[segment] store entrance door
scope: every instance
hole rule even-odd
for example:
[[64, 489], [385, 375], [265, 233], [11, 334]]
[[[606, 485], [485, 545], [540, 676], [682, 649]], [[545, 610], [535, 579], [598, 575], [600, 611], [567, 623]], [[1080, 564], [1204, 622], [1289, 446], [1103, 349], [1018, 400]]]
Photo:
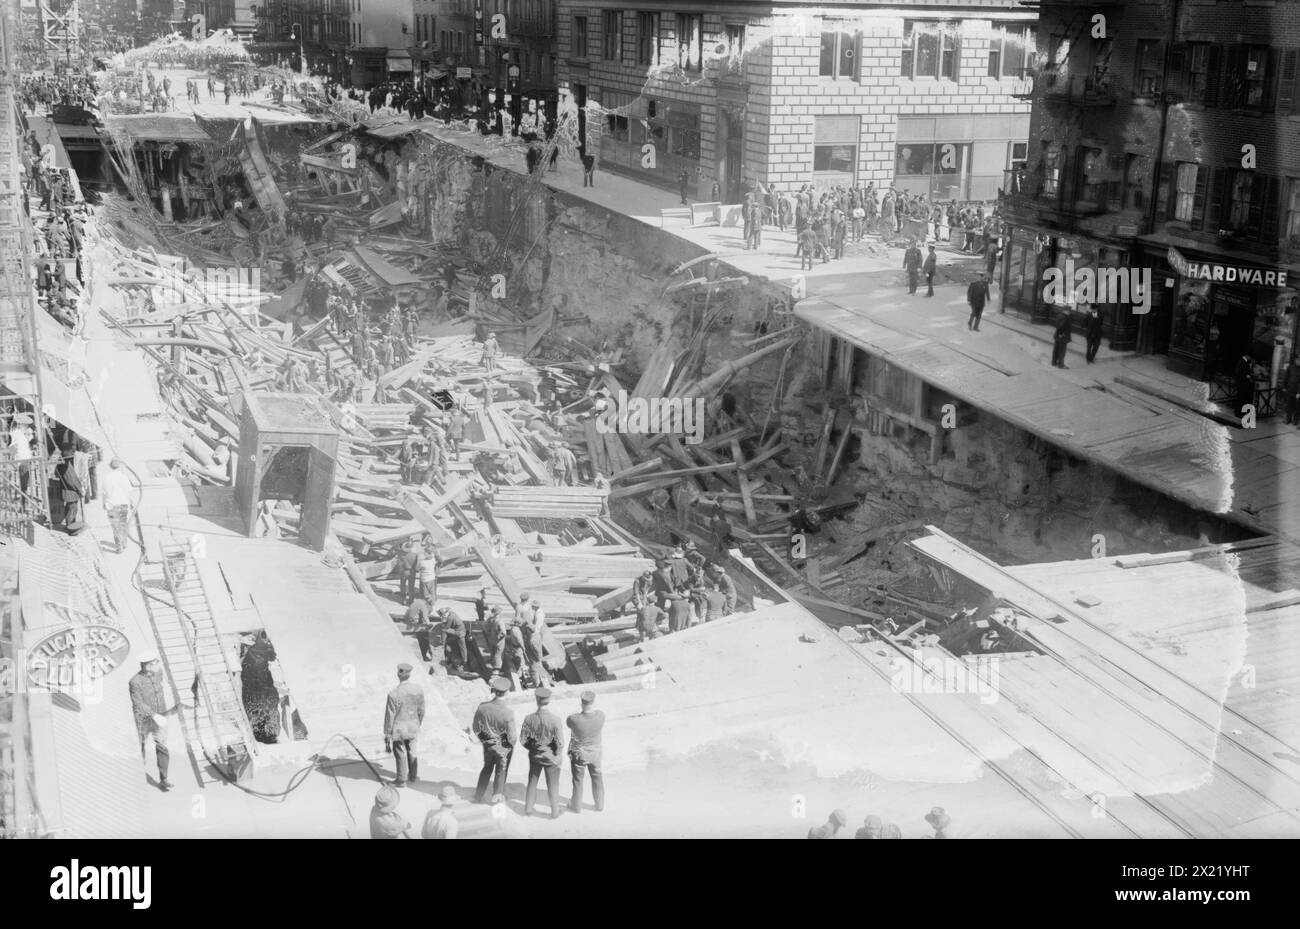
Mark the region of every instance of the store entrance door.
[[1251, 353], [1254, 301], [1250, 295], [1226, 288], [1216, 288], [1212, 301], [1213, 313], [1212, 325], [1218, 329], [1217, 353], [1213, 363], [1213, 374], [1231, 375], [1241, 355]]

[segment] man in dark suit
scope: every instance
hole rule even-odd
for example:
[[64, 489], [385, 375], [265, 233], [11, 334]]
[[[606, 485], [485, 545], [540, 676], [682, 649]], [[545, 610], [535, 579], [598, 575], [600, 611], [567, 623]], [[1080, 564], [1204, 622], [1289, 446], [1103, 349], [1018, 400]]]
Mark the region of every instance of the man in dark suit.
[[937, 258], [934, 246], [929, 246], [928, 253], [923, 264], [922, 268], [927, 284], [927, 297], [934, 297], [934, 289], [933, 282], [937, 267]]
[[920, 271], [923, 263], [921, 253], [914, 240], [909, 243], [908, 248], [905, 253], [903, 266], [907, 273], [909, 290], [909, 294], [915, 294], [918, 286]]
[[559, 802], [559, 761], [563, 746], [563, 732], [558, 718], [547, 709], [551, 696], [549, 688], [542, 686], [535, 690], [537, 710], [525, 718], [520, 734], [520, 742], [529, 752], [529, 773], [525, 797], [525, 815], [532, 815], [535, 803], [539, 778], [545, 775], [552, 820], [558, 818], [562, 812]]
[[1101, 343], [1103, 322], [1098, 308], [1094, 306], [1090, 308], [1086, 323], [1085, 333], [1086, 337], [1086, 360], [1089, 364], [1093, 363], [1098, 352]]
[[594, 709], [596, 694], [589, 690], [581, 694], [581, 712], [569, 716], [565, 724], [572, 734], [568, 751], [570, 759], [573, 787], [569, 810], [580, 814], [582, 806], [584, 775], [588, 771], [591, 776], [593, 800], [597, 812], [603, 811], [605, 794], [602, 772], [602, 740], [605, 717], [603, 711]]
[[1069, 342], [1072, 341], [1072, 329], [1069, 310], [1063, 310], [1054, 330], [1053, 343], [1052, 365], [1059, 368], [1066, 369], [1065, 359]]
[[[475, 713], [471, 729], [483, 747], [484, 761], [477, 784], [476, 803], [488, 802], [490, 796], [503, 795], [516, 739], [514, 714], [501, 698], [512, 689], [510, 679], [498, 676], [490, 684], [494, 699], [480, 704]], [[486, 791], [490, 785], [492, 789], [491, 795]]]
[[423, 689], [409, 680], [413, 669], [409, 663], [398, 664], [399, 685], [388, 693], [385, 712], [384, 727], [385, 750], [394, 753], [397, 771], [393, 786], [404, 787], [408, 780], [418, 780], [418, 759], [415, 754], [415, 743], [425, 714], [426, 704]]
[[971, 312], [968, 321], [968, 329], [978, 332], [980, 319], [989, 295], [989, 287], [985, 274], [981, 273], [978, 280], [972, 281], [968, 288], [967, 297]]

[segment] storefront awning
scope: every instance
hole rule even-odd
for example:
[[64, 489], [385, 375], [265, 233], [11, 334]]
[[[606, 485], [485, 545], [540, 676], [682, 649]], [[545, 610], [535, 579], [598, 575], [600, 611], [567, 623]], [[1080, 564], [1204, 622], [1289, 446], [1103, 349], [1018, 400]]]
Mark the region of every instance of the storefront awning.
[[409, 58], [397, 58], [389, 57], [387, 60], [387, 67], [390, 72], [413, 72], [413, 61]]

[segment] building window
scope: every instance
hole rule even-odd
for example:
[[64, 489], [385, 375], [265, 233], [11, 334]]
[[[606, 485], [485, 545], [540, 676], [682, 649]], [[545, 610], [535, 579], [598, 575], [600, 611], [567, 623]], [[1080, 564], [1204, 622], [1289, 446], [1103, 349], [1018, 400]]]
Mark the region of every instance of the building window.
[[930, 78], [957, 81], [960, 48], [958, 24], [954, 22], [936, 22], [905, 20], [900, 72], [901, 76], [907, 78]]
[[858, 80], [858, 73], [856, 65], [858, 40], [856, 33], [823, 31], [821, 35], [821, 45], [819, 75], [825, 77], [839, 79]]
[[829, 186], [852, 186], [855, 181], [860, 132], [860, 118], [855, 116], [819, 116], [814, 118], [814, 136], [813, 169], [815, 182]]
[[638, 12], [637, 17], [637, 65], [653, 65], [658, 63], [658, 14], [651, 12]]
[[609, 135], [614, 141], [627, 142], [629, 139], [629, 118], [625, 116], [614, 114], [607, 115], [607, 130]]
[[1251, 216], [1251, 204], [1254, 193], [1255, 177], [1254, 172], [1238, 170], [1233, 174], [1230, 191], [1230, 199], [1227, 228], [1231, 230], [1243, 230], [1248, 226]]
[[1126, 156], [1123, 205], [1125, 209], [1136, 210], [1142, 210], [1145, 206], [1145, 194], [1146, 182], [1145, 173], [1147, 161], [1143, 156], [1130, 154]]
[[1060, 150], [1053, 145], [1044, 145], [1044, 167], [1042, 197], [1055, 197], [1059, 195], [1060, 189]]
[[1188, 58], [1188, 77], [1187, 86], [1188, 98], [1190, 102], [1212, 106], [1216, 103], [1211, 94], [1210, 76], [1212, 71], [1217, 72], [1219, 49], [1206, 43], [1197, 43], [1190, 46]]
[[1175, 182], [1175, 201], [1174, 220], [1190, 221], [1192, 213], [1198, 166], [1191, 163], [1178, 164]]
[[615, 61], [621, 60], [621, 11], [606, 11], [602, 12], [602, 33], [603, 41], [602, 56], [604, 60]]
[[588, 58], [588, 16], [575, 16], [573, 20], [571, 45], [573, 58]]
[[1162, 43], [1158, 40], [1139, 40], [1137, 48], [1135, 81], [1133, 91], [1135, 97], [1151, 98], [1160, 94], [1160, 77], [1162, 66]]
[[1102, 170], [1102, 153], [1098, 148], [1080, 147], [1077, 169], [1076, 199], [1085, 203], [1098, 204], [1105, 202], [1105, 182]]
[[926, 142], [896, 144], [896, 168], [895, 185], [898, 190], [911, 194], [918, 194], [940, 200], [964, 199], [967, 193], [966, 174], [970, 159], [970, 144], [959, 142], [938, 143]]
[[701, 71], [703, 67], [703, 17], [699, 14], [676, 14], [676, 31], [678, 50], [678, 66], [687, 71]]
[[1018, 142], [1010, 143], [1011, 149], [1010, 153], [1009, 166], [1012, 170], [1023, 170], [1027, 165], [1027, 155], [1028, 143]]
[[1271, 69], [1270, 51], [1267, 47], [1251, 46], [1242, 50], [1240, 57], [1242, 64], [1242, 72], [1240, 77], [1241, 97], [1239, 105], [1249, 109], [1266, 110], [1270, 108], [1266, 92]]
[[465, 42], [465, 33], [459, 30], [455, 35], [455, 42], [456, 50], [458, 53], [463, 51]]
[[730, 73], [740, 73], [742, 68], [745, 45], [745, 24], [726, 24], [725, 29], [725, 41], [727, 52], [726, 70]]
[[1001, 77], [1021, 77], [1024, 70], [1033, 67], [1035, 54], [1036, 40], [1033, 27], [1029, 25], [997, 25], [994, 29], [989, 48], [988, 76], [996, 78]]
[[1287, 179], [1288, 193], [1285, 235], [1288, 241], [1292, 246], [1300, 245], [1300, 179]]

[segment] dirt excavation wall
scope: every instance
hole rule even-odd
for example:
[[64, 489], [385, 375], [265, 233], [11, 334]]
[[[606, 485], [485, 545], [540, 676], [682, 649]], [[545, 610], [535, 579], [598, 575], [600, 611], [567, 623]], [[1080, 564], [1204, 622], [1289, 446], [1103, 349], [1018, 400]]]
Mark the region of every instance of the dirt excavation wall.
[[[403, 143], [402, 157], [422, 162], [429, 174], [432, 205], [429, 233], [438, 247], [454, 248], [476, 265], [490, 265], [503, 237], [509, 234], [508, 290], [504, 304], [525, 318], [552, 309], [563, 319], [553, 332], [595, 348], [623, 349], [636, 375], [652, 353], [670, 339], [685, 340], [693, 304], [689, 296], [663, 296], [664, 288], [685, 276], [672, 274], [672, 269], [707, 252], [657, 228], [547, 187], [535, 189], [526, 175], [492, 165], [453, 146], [425, 137]], [[711, 300], [711, 308], [724, 307], [726, 320], [710, 348], [710, 363], [744, 354], [730, 330], [749, 339], [766, 308], [766, 295], [759, 287], [732, 290]], [[516, 211], [520, 201], [527, 200], [525, 209]]]
[[[842, 470], [831, 492], [852, 492], [861, 503], [847, 518], [829, 521], [811, 542], [810, 553], [831, 558], [863, 545], [855, 541], [865, 533], [891, 526], [903, 527], [871, 545], [864, 556], [839, 567], [851, 589], [838, 600], [870, 599], [879, 587], [924, 574], [925, 568], [904, 543], [918, 533], [911, 525], [919, 520], [937, 526], [1002, 563], [1017, 564], [1175, 550], [1247, 538], [1252, 534], [1235, 524], [1195, 510], [1099, 466], [1083, 461], [1016, 427], [959, 404], [958, 428], [945, 431], [940, 459], [931, 463], [929, 436], [912, 430], [873, 434], [857, 400], [849, 402], [855, 411], [852, 465]], [[816, 358], [806, 351], [800, 355], [798, 391], [782, 409], [787, 422], [821, 422], [825, 402]], [[789, 459], [793, 467], [803, 453], [797, 450]], [[936, 395], [932, 406], [950, 399]]]

